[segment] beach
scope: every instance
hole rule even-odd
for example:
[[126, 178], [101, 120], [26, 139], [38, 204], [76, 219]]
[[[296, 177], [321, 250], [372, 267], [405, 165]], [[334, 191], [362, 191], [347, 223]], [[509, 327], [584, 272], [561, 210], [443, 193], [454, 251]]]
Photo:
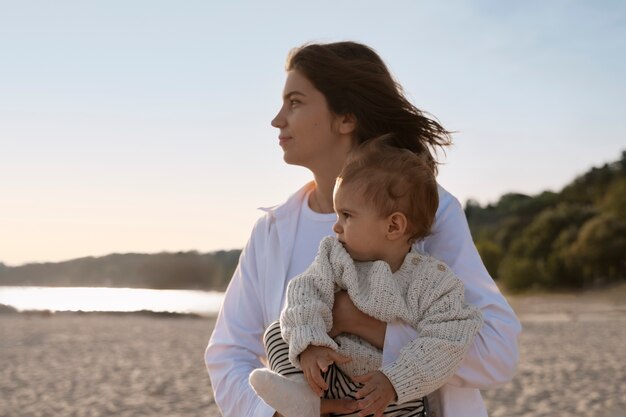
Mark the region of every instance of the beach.
[[[193, 316], [152, 314], [59, 313], [0, 313], [0, 417], [31, 417], [62, 416], [85, 417], [112, 416], [124, 417], [163, 416], [176, 417], [221, 416], [214, 400], [203, 360], [204, 349], [214, 326], [214, 319]], [[611, 290], [584, 294], [540, 295], [508, 298], [521, 319], [524, 328], [520, 341], [521, 358], [516, 378], [502, 387], [482, 392], [491, 416], [563, 416], [576, 415], [614, 417], [626, 415], [626, 310], [626, 286]]]
[[482, 392], [491, 417], [518, 416], [562, 416], [621, 417], [626, 416], [626, 352], [624, 345], [626, 338], [626, 286], [622, 285], [614, 288], [580, 294], [561, 294], [508, 297], [509, 301], [521, 320], [523, 329], [520, 339], [520, 361], [515, 378], [503, 387]]

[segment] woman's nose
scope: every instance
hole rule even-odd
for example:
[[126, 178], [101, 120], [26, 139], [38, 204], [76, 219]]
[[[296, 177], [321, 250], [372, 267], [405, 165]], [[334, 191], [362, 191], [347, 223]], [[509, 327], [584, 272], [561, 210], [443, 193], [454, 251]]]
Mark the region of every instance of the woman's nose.
[[281, 128], [285, 126], [285, 120], [282, 114], [283, 113], [282, 108], [281, 108], [274, 118], [271, 121], [271, 125], [276, 128]]

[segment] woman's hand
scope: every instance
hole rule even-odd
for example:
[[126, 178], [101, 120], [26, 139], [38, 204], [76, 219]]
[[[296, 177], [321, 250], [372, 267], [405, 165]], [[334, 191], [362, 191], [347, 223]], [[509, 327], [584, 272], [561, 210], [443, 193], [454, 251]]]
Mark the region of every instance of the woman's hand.
[[354, 304], [346, 291], [340, 291], [335, 294], [335, 298], [333, 308], [333, 326], [328, 335], [333, 338], [342, 333], [348, 333], [358, 336], [380, 349], [383, 349], [387, 323], [378, 320], [360, 311]]
[[358, 400], [357, 405], [360, 410], [359, 416], [365, 416], [373, 414], [374, 417], [382, 417], [387, 406], [396, 400], [397, 396], [395, 389], [388, 378], [381, 371], [375, 371], [364, 375], [351, 377], [355, 381], [364, 385], [354, 394]]

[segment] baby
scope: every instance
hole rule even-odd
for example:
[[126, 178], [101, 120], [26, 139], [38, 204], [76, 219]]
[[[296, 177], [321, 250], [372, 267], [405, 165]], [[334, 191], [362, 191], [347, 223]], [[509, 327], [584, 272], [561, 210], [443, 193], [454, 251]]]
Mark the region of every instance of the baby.
[[[289, 282], [286, 305], [277, 324], [270, 325], [264, 337], [271, 369], [257, 369], [250, 374], [250, 383], [262, 399], [285, 417], [320, 417], [320, 398], [360, 398], [359, 408], [370, 413], [403, 416], [425, 415], [427, 407], [425, 396], [438, 389], [454, 374], [482, 324], [480, 310], [464, 303], [464, 286], [447, 265], [429, 256], [412, 251], [413, 244], [429, 234], [438, 206], [438, 192], [433, 168], [421, 157], [409, 151], [391, 146], [394, 137], [387, 135], [370, 141], [355, 150], [337, 180], [334, 195], [334, 208], [338, 218], [333, 228], [337, 236], [323, 238], [315, 260], [307, 270]], [[418, 337], [404, 347], [394, 362], [382, 365], [382, 351], [357, 336], [343, 333], [332, 339], [328, 334], [332, 327], [332, 311], [335, 291], [346, 290], [357, 309], [383, 322], [404, 321], [416, 329]], [[337, 352], [347, 358], [339, 361], [331, 352]]]

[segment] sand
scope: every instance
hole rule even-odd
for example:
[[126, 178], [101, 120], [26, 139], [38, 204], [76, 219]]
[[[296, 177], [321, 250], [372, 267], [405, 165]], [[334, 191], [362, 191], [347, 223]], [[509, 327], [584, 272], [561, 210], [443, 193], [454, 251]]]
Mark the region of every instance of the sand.
[[214, 323], [212, 319], [182, 317], [162, 318], [157, 316], [88, 314], [65, 313], [50, 316], [13, 314], [0, 316], [0, 417], [29, 417], [60, 416], [77, 417], [116, 416], [123, 417], [164, 416], [175, 417], [220, 416], [219, 411], [213, 400], [209, 379], [204, 367], [203, 353]]
[[491, 417], [516, 416], [560, 416], [625, 417], [626, 411], [626, 284], [606, 290], [577, 294], [541, 295], [507, 298], [522, 321], [523, 330], [520, 340], [520, 362], [516, 376], [511, 382], [500, 388], [482, 392]]
[[[59, 416], [117, 416], [121, 417], [162, 416], [176, 417], [219, 416], [203, 361], [203, 352], [214, 323], [213, 319], [192, 317], [137, 314], [96, 314], [58, 313], [53, 315], [33, 314], [0, 314], [0, 417]], [[626, 286], [615, 291], [584, 295], [511, 297], [511, 303], [522, 319], [524, 330], [520, 340], [521, 361], [517, 375], [512, 382], [500, 388], [483, 392], [491, 416], [565, 416], [576, 415], [612, 417], [626, 416], [626, 296]]]

